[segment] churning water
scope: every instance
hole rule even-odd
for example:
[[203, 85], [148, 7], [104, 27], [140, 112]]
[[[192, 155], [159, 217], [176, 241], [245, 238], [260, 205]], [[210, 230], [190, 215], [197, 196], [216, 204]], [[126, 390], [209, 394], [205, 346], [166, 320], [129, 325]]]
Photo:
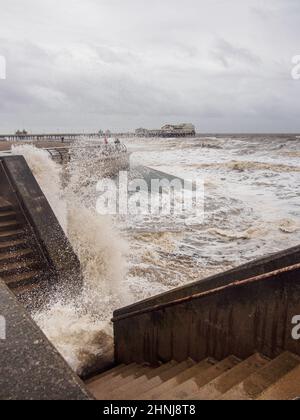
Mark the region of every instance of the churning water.
[[62, 296], [34, 317], [43, 330], [73, 368], [79, 372], [111, 344], [111, 327], [110, 320], [113, 309], [233, 267], [248, 261], [298, 244], [300, 236], [300, 139], [292, 136], [229, 136], [220, 138], [206, 137], [191, 139], [143, 139], [129, 138], [124, 141], [132, 153], [132, 165], [146, 165], [182, 178], [203, 179], [205, 184], [205, 222], [186, 225], [175, 218], [152, 218], [147, 216], [103, 217], [96, 213], [96, 185], [101, 177], [101, 161], [93, 155], [89, 156], [82, 146], [82, 153], [78, 152], [67, 171], [50, 160], [48, 153], [29, 146], [16, 148], [15, 152], [24, 154], [79, 257], [84, 271], [85, 287], [83, 294], [74, 302], [65, 302]]

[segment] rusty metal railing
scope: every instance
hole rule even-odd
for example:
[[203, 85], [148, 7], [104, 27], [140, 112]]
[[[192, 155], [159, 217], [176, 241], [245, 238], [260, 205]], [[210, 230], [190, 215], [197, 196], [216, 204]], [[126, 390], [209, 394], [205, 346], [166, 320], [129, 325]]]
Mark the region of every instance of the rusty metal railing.
[[282, 274], [283, 274], [297, 270], [300, 270], [300, 263], [294, 265], [283, 268], [277, 270], [253, 277], [243, 280], [233, 282], [224, 286], [191, 295], [187, 297], [182, 298], [168, 302], [159, 304], [143, 309], [135, 311], [122, 315], [113, 318], [111, 322], [116, 322], [149, 313], [158, 311], [174, 306], [190, 302], [194, 300], [199, 299], [213, 295], [221, 292], [227, 290], [235, 288], [241, 287], [257, 282], [271, 278], [277, 277]]

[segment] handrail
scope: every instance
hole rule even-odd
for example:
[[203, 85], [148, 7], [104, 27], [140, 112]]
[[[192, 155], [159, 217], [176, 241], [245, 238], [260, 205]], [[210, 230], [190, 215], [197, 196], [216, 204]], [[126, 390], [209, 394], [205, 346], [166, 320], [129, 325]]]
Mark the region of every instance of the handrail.
[[[118, 153], [126, 153], [128, 152], [127, 148], [125, 144], [120, 143], [119, 145], [117, 144], [109, 144], [105, 145], [101, 144], [89, 145], [84, 145], [83, 148], [90, 149], [98, 149], [103, 155]], [[69, 148], [63, 147], [44, 148], [51, 156], [53, 156], [53, 152], [57, 152], [62, 157], [63, 154], [68, 154], [73, 149], [80, 149], [83, 147], [79, 146], [73, 146]]]
[[178, 305], [193, 301], [194, 300], [202, 298], [222, 292], [222, 291], [244, 286], [264, 280], [269, 278], [276, 277], [282, 274], [290, 272], [295, 270], [300, 269], [300, 263], [290, 266], [277, 270], [264, 274], [239, 281], [235, 281], [227, 285], [206, 291], [194, 294], [190, 296], [183, 298], [160, 304], [147, 308], [131, 312], [127, 314], [122, 315], [112, 318], [112, 322], [117, 322], [123, 320], [128, 319], [145, 314], [154, 312]]

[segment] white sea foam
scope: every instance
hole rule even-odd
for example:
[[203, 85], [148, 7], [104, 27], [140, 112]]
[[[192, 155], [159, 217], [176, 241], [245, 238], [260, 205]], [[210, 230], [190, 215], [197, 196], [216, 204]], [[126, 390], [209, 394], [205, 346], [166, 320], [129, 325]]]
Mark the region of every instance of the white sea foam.
[[[97, 214], [92, 208], [85, 207], [85, 203], [80, 191], [72, 182], [79, 182], [78, 177], [70, 177], [70, 182], [64, 190], [61, 181], [64, 174], [63, 167], [53, 162], [47, 152], [31, 146], [19, 146], [14, 148], [13, 153], [23, 155], [47, 198], [58, 219], [64, 228], [74, 249], [80, 260], [84, 277], [84, 292], [72, 302], [65, 303], [64, 293], [60, 296], [55, 296], [53, 303], [34, 315], [35, 319], [44, 332], [74, 369], [79, 372], [96, 357], [101, 355], [106, 349], [111, 340], [111, 329], [110, 320], [113, 310], [129, 302], [130, 298], [127, 292], [126, 284], [122, 284], [126, 273], [126, 262], [127, 244], [119, 235], [111, 219]], [[90, 179], [90, 183], [97, 183], [97, 173]], [[88, 183], [88, 179], [81, 180], [81, 184]], [[80, 164], [76, 162], [76, 169]], [[73, 166], [68, 170], [72, 172]], [[82, 160], [87, 158], [83, 155]], [[87, 164], [83, 162], [82, 167]]]
[[38, 181], [39, 185], [46, 196], [59, 221], [65, 232], [67, 231], [67, 205], [61, 186], [61, 177], [62, 171], [61, 167], [54, 162], [47, 151], [39, 149], [31, 145], [22, 145], [18, 146], [12, 146], [12, 153], [24, 156], [30, 168]]
[[205, 223], [186, 226], [175, 218], [150, 218], [146, 216], [130, 216], [126, 221], [118, 220], [119, 228], [130, 228], [126, 234], [127, 243], [121, 240], [113, 220], [102, 217], [95, 213], [95, 183], [101, 174], [93, 175], [98, 169], [97, 161], [84, 155], [72, 163], [67, 174], [72, 178], [67, 188], [61, 189], [59, 181], [62, 169], [53, 163], [45, 153], [34, 149], [22, 150], [59, 218], [63, 222], [64, 211], [67, 207], [67, 231], [75, 250], [79, 255], [85, 275], [85, 291], [78, 302], [68, 305], [59, 302], [36, 316], [39, 324], [73, 367], [78, 370], [104, 350], [109, 340], [106, 335], [111, 327], [109, 322], [113, 309], [131, 301], [137, 301], [202, 278], [299, 243], [300, 221], [299, 204], [300, 192], [299, 151], [300, 139], [271, 138], [210, 138], [209, 143], [216, 142], [216, 147], [203, 147], [204, 139], [141, 139], [129, 138], [124, 141], [133, 153], [132, 161], [139, 165], [147, 165], [183, 178], [192, 179], [199, 177], [205, 180]]

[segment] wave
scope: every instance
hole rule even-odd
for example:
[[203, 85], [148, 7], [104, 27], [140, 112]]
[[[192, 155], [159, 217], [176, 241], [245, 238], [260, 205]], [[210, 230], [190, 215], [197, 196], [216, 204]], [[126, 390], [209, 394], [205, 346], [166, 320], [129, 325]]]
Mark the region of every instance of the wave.
[[284, 233], [292, 234], [300, 230], [300, 224], [294, 220], [288, 219], [284, 219], [279, 222], [279, 229]]
[[209, 163], [185, 165], [188, 167], [191, 167], [199, 169], [225, 169], [242, 172], [250, 170], [253, 171], [264, 170], [282, 173], [285, 172], [300, 172], [300, 167], [296, 166], [292, 166], [283, 164], [279, 164], [267, 162], [243, 161], [229, 161], [231, 162], [219, 163]]
[[263, 227], [258, 227], [256, 228], [252, 227], [244, 231], [240, 232], [228, 229], [226, 231], [225, 229], [213, 228], [208, 230], [210, 233], [226, 238], [230, 240], [245, 239], [251, 239], [256, 237], [260, 237], [262, 234], [266, 234], [267, 230], [265, 226]]
[[42, 189], [59, 221], [62, 225], [75, 251], [79, 257], [84, 277], [84, 286], [82, 294], [72, 301], [67, 301], [68, 289], [63, 287], [59, 295], [55, 296], [49, 305], [33, 315], [33, 317], [49, 339], [68, 362], [73, 369], [79, 373], [87, 366], [91, 364], [96, 357], [100, 357], [111, 343], [112, 335], [110, 320], [113, 310], [127, 303], [132, 303], [123, 283], [127, 269], [126, 256], [128, 248], [125, 240], [121, 238], [113, 223], [111, 218], [98, 215], [91, 205], [93, 200], [85, 201], [86, 195], [81, 196], [81, 189], [77, 186], [96, 184], [99, 174], [93, 176], [91, 171], [79, 171], [82, 177], [72, 176], [78, 167], [87, 168], [86, 157], [83, 153], [80, 158], [85, 161], [81, 164], [77, 161], [68, 168], [68, 177], [69, 181], [63, 189], [62, 182], [67, 177], [63, 167], [53, 162], [46, 151], [30, 146], [19, 146], [14, 148], [13, 153], [23, 155]]

